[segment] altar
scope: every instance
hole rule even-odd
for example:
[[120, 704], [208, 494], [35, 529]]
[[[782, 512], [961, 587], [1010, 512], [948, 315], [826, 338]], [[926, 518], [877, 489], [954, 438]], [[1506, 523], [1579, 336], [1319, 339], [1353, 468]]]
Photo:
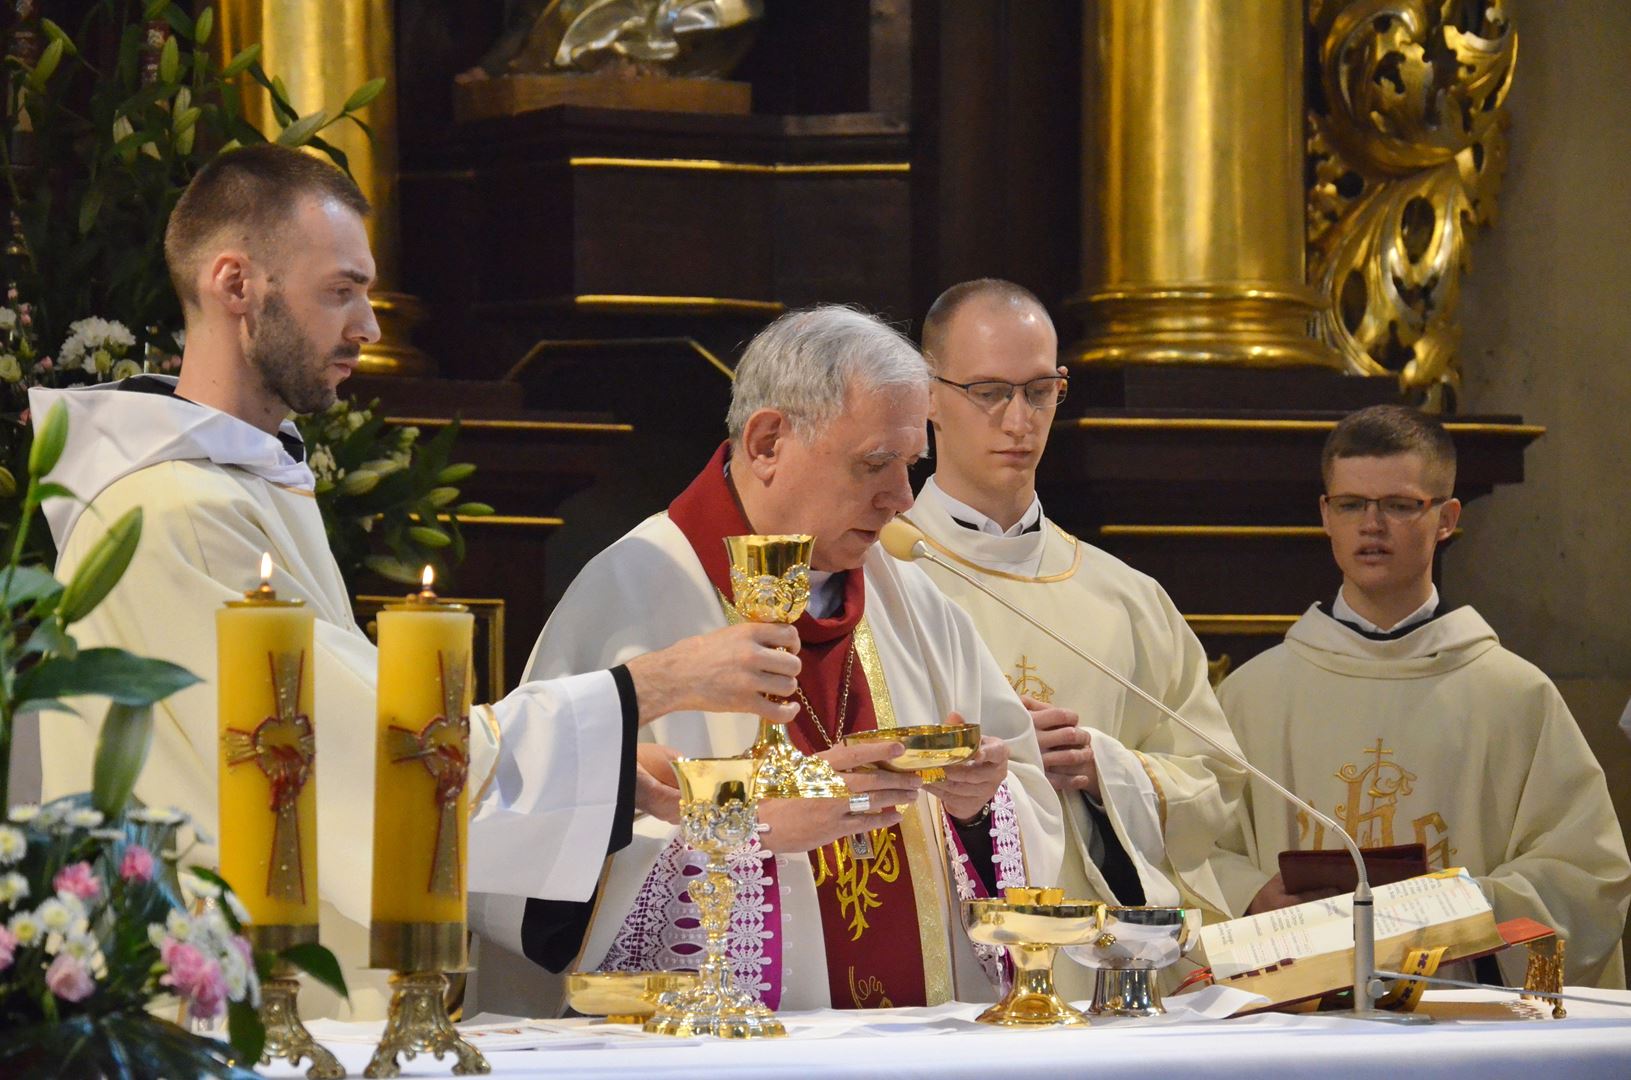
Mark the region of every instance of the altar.
[[[1250, 1078], [1416, 1074], [1484, 1079], [1545, 1075], [1622, 1080], [1631, 1068], [1631, 992], [1582, 989], [1578, 993], [1623, 1005], [1570, 1002], [1566, 1019], [1548, 1019], [1549, 1010], [1487, 991], [1429, 991], [1422, 1006], [1439, 1020], [1434, 1025], [1406, 1027], [1321, 1016], [1268, 1013], [1218, 1020], [1175, 1015], [1157, 1021], [1097, 1019], [1086, 1029], [1001, 1030], [971, 1022], [982, 1006], [958, 1003], [934, 1008], [781, 1014], [789, 1035], [783, 1039], [734, 1041], [643, 1036], [636, 1027], [575, 1019], [488, 1025], [471, 1041], [482, 1047], [496, 1077], [696, 1078], [749, 1077], [920, 1077], [930, 1080], [1024, 1076], [1115, 1078], [1183, 1075]], [[367, 1061], [379, 1025], [318, 1022], [312, 1027], [355, 1077]], [[447, 1068], [423, 1057], [402, 1064], [404, 1077], [450, 1075]], [[293, 1078], [305, 1074], [279, 1062], [266, 1075]]]

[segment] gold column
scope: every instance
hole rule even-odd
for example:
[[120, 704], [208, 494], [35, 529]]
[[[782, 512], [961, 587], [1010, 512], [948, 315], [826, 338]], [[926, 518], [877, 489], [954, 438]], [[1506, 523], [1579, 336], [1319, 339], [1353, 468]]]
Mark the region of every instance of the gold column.
[[[258, 41], [263, 46], [260, 60], [268, 75], [282, 79], [294, 108], [303, 116], [320, 109], [336, 115], [351, 92], [367, 81], [382, 76], [388, 79], [384, 90], [360, 115], [373, 131], [373, 141], [349, 120], [329, 127], [320, 136], [347, 154], [351, 173], [375, 210], [367, 226], [378, 273], [373, 302], [383, 335], [380, 342], [363, 350], [360, 370], [369, 374], [431, 374], [435, 363], [409, 343], [409, 330], [423, 309], [416, 297], [398, 291], [400, 273], [394, 12], [393, 0], [220, 0], [218, 41], [225, 58]], [[250, 122], [273, 138], [278, 130], [266, 93], [245, 77], [244, 110]]]
[[1067, 304], [1084, 318], [1085, 334], [1070, 350], [1071, 360], [1087, 363], [1201, 363], [1258, 366], [1341, 365], [1334, 351], [1308, 333], [1319, 302], [1304, 276], [1302, 0], [1084, 0], [1083, 290]]

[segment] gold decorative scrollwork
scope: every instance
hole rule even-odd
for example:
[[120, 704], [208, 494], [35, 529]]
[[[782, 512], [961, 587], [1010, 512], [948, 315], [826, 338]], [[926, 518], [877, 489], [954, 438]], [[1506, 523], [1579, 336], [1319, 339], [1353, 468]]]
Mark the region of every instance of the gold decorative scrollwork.
[[1443, 407], [1460, 383], [1458, 303], [1472, 233], [1491, 223], [1506, 159], [1507, 96], [1515, 63], [1518, 38], [1500, 0], [1313, 0], [1309, 9], [1315, 43], [1309, 148], [1312, 176], [1307, 203], [1310, 277], [1326, 299], [1318, 319], [1318, 333], [1341, 353], [1350, 372], [1397, 376], [1402, 389], [1432, 407]]

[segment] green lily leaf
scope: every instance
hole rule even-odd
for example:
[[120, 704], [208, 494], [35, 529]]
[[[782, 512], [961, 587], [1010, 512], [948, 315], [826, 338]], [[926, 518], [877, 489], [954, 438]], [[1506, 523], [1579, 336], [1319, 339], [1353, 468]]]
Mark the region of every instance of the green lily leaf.
[[63, 585], [49, 572], [39, 566], [18, 566], [0, 570], [0, 602], [9, 608], [25, 603], [31, 603], [60, 594]]
[[136, 657], [122, 649], [101, 647], [83, 650], [74, 658], [50, 658], [19, 676], [15, 691], [19, 701], [26, 702], [36, 699], [51, 699], [89, 694], [101, 695], [121, 704], [133, 706], [150, 705], [200, 681], [184, 668], [166, 661]]
[[228, 1007], [228, 1038], [232, 1046], [246, 1063], [258, 1063], [265, 1047], [266, 1033], [265, 1028], [257, 1010], [246, 1002], [231, 1002]]
[[297, 944], [282, 950], [278, 956], [311, 976], [320, 983], [349, 1001], [348, 990], [338, 961], [329, 949], [319, 944]]
[[44, 619], [37, 625], [24, 643], [21, 650], [22, 655], [56, 655], [71, 659], [78, 655], [78, 646], [74, 638], [66, 632], [65, 628], [59, 617], [52, 614]]
[[109, 706], [98, 739], [93, 768], [92, 805], [110, 819], [122, 813], [127, 806], [137, 780], [146, 762], [151, 745], [153, 729], [153, 710], [151, 705], [135, 707], [115, 703]]

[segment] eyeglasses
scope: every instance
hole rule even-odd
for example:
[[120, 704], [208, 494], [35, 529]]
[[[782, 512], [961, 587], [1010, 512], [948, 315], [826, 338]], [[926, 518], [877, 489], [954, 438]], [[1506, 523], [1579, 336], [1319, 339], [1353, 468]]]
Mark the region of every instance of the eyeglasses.
[[1381, 515], [1391, 521], [1401, 523], [1413, 521], [1419, 518], [1429, 509], [1447, 502], [1451, 497], [1440, 497], [1425, 499], [1407, 496], [1388, 496], [1377, 498], [1369, 498], [1356, 495], [1340, 494], [1322, 496], [1322, 500], [1329, 511], [1337, 517], [1359, 519], [1366, 515], [1371, 504], [1376, 504]]
[[1024, 399], [1032, 409], [1043, 410], [1055, 407], [1065, 398], [1068, 386], [1068, 377], [1054, 375], [1041, 377], [1021, 384], [1000, 380], [983, 380], [966, 383], [959, 383], [936, 376], [935, 381], [961, 390], [975, 404], [988, 412], [1006, 407], [1017, 391], [1023, 391]]

